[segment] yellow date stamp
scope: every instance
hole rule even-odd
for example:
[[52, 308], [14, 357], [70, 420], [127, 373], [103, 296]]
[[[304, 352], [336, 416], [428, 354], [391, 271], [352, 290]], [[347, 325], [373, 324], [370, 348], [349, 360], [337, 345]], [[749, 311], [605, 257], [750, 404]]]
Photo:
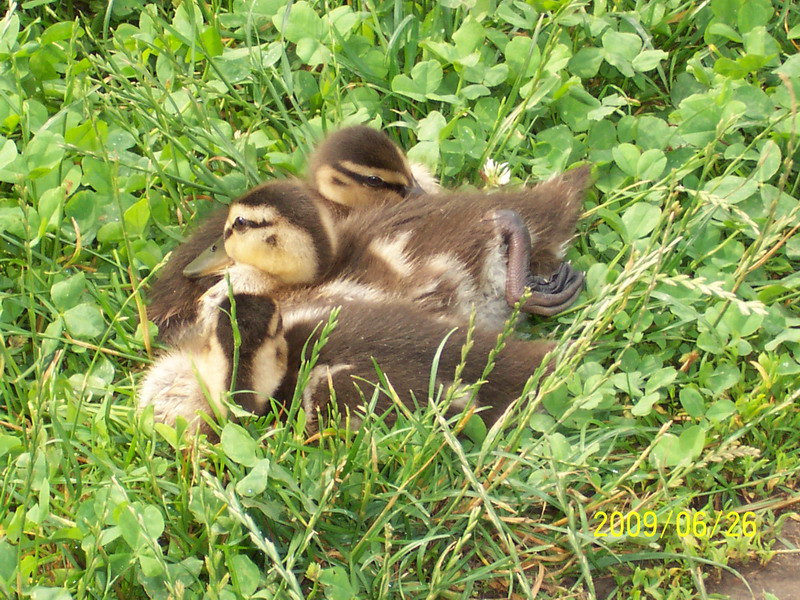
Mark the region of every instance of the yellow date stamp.
[[610, 512], [600, 511], [593, 514], [594, 525], [593, 534], [595, 538], [612, 537], [630, 537], [663, 538], [672, 527], [679, 537], [690, 537], [709, 539], [719, 535], [729, 538], [752, 538], [756, 535], [758, 522], [756, 514], [751, 511], [740, 513], [733, 511], [717, 511], [713, 512], [680, 510], [661, 514], [651, 511]]

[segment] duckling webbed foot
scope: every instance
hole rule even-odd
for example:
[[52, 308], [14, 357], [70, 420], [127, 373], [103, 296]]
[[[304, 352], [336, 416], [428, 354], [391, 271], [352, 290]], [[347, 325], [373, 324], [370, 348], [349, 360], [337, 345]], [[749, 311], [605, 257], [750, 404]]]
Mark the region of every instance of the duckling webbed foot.
[[522, 309], [526, 312], [543, 316], [553, 316], [565, 310], [575, 302], [583, 288], [584, 280], [584, 273], [576, 270], [567, 262], [563, 262], [555, 273], [547, 278], [535, 275], [529, 274], [525, 285], [531, 290], [531, 297]]
[[554, 274], [547, 278], [531, 274], [530, 269], [530, 259], [532, 244], [530, 232], [521, 217], [515, 210], [495, 210], [485, 218], [494, 224], [508, 247], [506, 283], [506, 299], [509, 306], [514, 306], [522, 297], [526, 287], [530, 289], [530, 297], [521, 308], [524, 312], [545, 316], [551, 316], [563, 311], [575, 302], [583, 287], [584, 277], [583, 273], [572, 268], [569, 263], [563, 262]]

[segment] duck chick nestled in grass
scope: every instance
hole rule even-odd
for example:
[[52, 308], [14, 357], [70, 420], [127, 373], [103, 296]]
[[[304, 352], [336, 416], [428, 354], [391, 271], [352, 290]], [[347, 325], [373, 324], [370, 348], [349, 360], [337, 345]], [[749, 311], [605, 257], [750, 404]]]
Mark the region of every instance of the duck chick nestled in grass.
[[229, 244], [236, 245], [235, 253], [271, 276], [271, 291], [280, 287], [312, 283], [329, 268], [329, 262], [336, 253], [336, 241], [332, 213], [318, 195], [297, 180], [285, 180], [267, 183], [255, 188], [233, 202], [218, 225], [216, 240], [205, 248], [196, 248], [196, 243], [204, 240], [205, 236], [194, 237], [176, 251], [182, 273], [175, 273], [171, 260], [161, 278], [153, 288], [149, 315], [159, 326], [161, 339], [176, 345], [193, 336], [201, 299], [206, 292], [222, 280], [224, 269], [232, 262], [224, 249]]
[[[227, 297], [216, 303], [220, 290], [215, 287], [205, 298], [202, 321], [208, 325], [203, 336], [157, 360], [146, 375], [139, 392], [139, 409], [152, 405], [156, 421], [174, 425], [178, 417], [186, 418], [192, 430], [211, 432], [198, 413], [227, 413], [221, 400], [227, 390], [233, 391], [232, 400], [255, 415], [265, 415], [271, 406], [281, 407], [281, 413], [287, 414], [296, 395], [300, 396], [309, 434], [319, 429], [318, 415], [325, 416], [334, 398], [339, 416], [349, 415], [351, 426], [357, 428], [363, 420], [373, 394], [378, 394], [374, 409], [379, 418], [389, 411], [386, 421], [393, 422], [394, 396], [410, 409], [427, 404], [430, 390], [455, 388], [456, 392], [445, 414], [449, 417], [462, 413], [473, 396], [471, 387], [480, 382], [474, 393], [474, 404], [488, 426], [496, 422], [523, 393], [529, 378], [556, 345], [547, 341], [506, 340], [485, 380], [486, 365], [497, 343], [497, 333], [475, 329], [470, 350], [465, 359], [462, 351], [467, 340], [467, 328], [423, 314], [407, 303], [394, 301], [376, 303], [333, 297], [312, 299], [306, 294], [284, 297], [285, 327], [277, 304], [267, 296], [233, 293], [233, 306]], [[331, 331], [303, 388], [295, 392], [304, 351], [316, 342], [336, 303], [341, 307], [336, 327]], [[231, 313], [241, 337], [236, 358]], [[454, 377], [463, 359], [464, 364], [458, 381]]]
[[[361, 210], [368, 207], [396, 203], [423, 192], [417, 177], [426, 185], [425, 191], [434, 191], [437, 187], [432, 177], [418, 166], [411, 165], [400, 148], [383, 133], [365, 126], [356, 126], [343, 129], [329, 136], [312, 155], [307, 181], [293, 179], [288, 181], [313, 200], [331, 220], [338, 221], [354, 210]], [[224, 241], [220, 238], [228, 216], [228, 207], [222, 207], [211, 215], [186, 241], [175, 249], [151, 289], [148, 316], [159, 328], [160, 339], [169, 343], [177, 342], [194, 320], [196, 301], [220, 278], [216, 274], [203, 276], [190, 266], [203, 254], [212, 255], [218, 251], [221, 255]]]
[[[530, 377], [541, 365], [555, 344], [545, 340], [530, 341], [506, 339], [504, 346], [496, 356], [493, 369], [483, 378], [489, 358], [498, 341], [498, 332], [475, 328], [472, 339], [472, 346], [465, 358], [462, 354], [467, 338], [467, 324], [438, 319], [404, 301], [371, 302], [344, 298], [321, 298], [315, 301], [304, 298], [301, 304], [284, 304], [285, 331], [289, 352], [288, 368], [284, 381], [275, 393], [276, 400], [288, 410], [295, 395], [301, 397], [309, 433], [318, 429], [317, 415], [325, 417], [334, 398], [339, 416], [349, 415], [351, 427], [357, 428], [368, 411], [375, 393], [374, 413], [391, 424], [395, 414], [392, 410], [396, 399], [410, 409], [427, 406], [431, 390], [437, 395], [440, 389], [455, 392], [444, 416], [450, 417], [460, 414], [471, 401], [487, 425], [494, 424], [523, 393]], [[335, 329], [330, 333], [303, 388], [296, 389], [304, 348], [310, 348], [317, 339], [332, 310], [331, 302], [341, 305]], [[454, 377], [463, 359], [464, 363], [459, 380]], [[384, 383], [376, 370], [376, 363], [388, 383]], [[546, 363], [545, 372], [552, 370], [553, 363]]]

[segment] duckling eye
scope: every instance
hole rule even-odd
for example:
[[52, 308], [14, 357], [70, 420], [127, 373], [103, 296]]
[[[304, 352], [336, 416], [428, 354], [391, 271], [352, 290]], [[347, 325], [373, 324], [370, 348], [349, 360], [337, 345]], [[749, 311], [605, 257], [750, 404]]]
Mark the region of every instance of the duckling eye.
[[232, 224], [233, 229], [238, 232], [242, 232], [249, 228], [252, 224], [252, 222], [242, 217], [236, 217]]
[[378, 187], [384, 185], [384, 180], [380, 177], [375, 175], [371, 175], [366, 177], [366, 183], [371, 187]]

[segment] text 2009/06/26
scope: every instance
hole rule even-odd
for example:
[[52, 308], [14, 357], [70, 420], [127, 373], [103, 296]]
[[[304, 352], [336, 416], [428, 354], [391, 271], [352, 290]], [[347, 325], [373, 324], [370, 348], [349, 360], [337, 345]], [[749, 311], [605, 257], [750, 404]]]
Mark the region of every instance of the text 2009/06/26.
[[674, 527], [678, 537], [692, 537], [709, 539], [719, 534], [725, 537], [755, 537], [757, 530], [756, 514], [751, 511], [740, 513], [734, 511], [709, 513], [702, 511], [671, 511], [660, 515], [653, 511], [632, 511], [625, 513], [618, 511], [611, 512], [599, 511], [592, 515], [595, 522], [594, 537], [635, 537], [662, 538], [670, 526]]

